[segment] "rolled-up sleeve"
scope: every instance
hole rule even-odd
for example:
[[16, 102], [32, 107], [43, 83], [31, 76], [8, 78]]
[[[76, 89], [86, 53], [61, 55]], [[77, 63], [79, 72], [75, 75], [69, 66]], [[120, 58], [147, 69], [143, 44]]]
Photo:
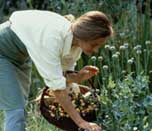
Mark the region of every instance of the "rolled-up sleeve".
[[28, 50], [29, 54], [31, 57], [38, 71], [44, 80], [45, 84], [50, 88], [53, 90], [61, 90], [66, 88], [66, 80], [64, 76], [63, 77], [61, 62], [61, 58], [60, 56], [62, 48], [62, 41], [60, 37], [56, 34], [54, 33], [53, 35], [49, 35], [43, 38], [40, 45], [33, 47], [29, 48]]

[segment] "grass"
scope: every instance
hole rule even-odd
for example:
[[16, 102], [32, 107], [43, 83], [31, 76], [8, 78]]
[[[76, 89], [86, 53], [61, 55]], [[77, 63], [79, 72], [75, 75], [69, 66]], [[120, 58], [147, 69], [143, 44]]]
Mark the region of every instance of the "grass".
[[3, 113], [4, 112], [0, 111], [0, 131], [4, 130], [3, 129], [3, 124], [4, 118], [3, 120], [4, 116], [3, 118]]
[[[27, 109], [27, 123], [26, 127], [27, 131], [62, 131], [60, 130], [47, 122], [42, 116], [39, 111], [38, 108], [37, 104], [29, 103], [29, 106], [28, 104], [26, 111]], [[4, 114], [2, 113], [4, 112], [0, 111], [0, 131], [4, 131], [3, 130]]]

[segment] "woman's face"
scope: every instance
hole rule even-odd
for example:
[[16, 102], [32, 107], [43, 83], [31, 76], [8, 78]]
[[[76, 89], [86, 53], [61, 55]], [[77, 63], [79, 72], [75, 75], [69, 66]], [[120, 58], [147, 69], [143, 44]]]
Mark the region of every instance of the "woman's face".
[[95, 40], [89, 41], [83, 41], [79, 40], [78, 45], [79, 43], [79, 46], [86, 55], [91, 55], [93, 53], [97, 53], [99, 48], [103, 46], [105, 41], [106, 41], [106, 38], [100, 38]]

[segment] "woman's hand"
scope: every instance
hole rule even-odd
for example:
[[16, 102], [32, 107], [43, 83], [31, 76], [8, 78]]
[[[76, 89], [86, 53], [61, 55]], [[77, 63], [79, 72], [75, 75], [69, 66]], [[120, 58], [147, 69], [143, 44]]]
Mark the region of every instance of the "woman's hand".
[[93, 66], [86, 66], [80, 70], [77, 75], [77, 80], [79, 83], [89, 79], [94, 76], [98, 74], [99, 73], [99, 69], [97, 67]]
[[93, 66], [86, 66], [82, 68], [79, 72], [75, 73], [76, 72], [72, 73], [68, 73], [66, 76], [67, 82], [70, 83], [75, 82], [76, 83], [80, 83], [91, 78], [92, 77], [98, 74], [99, 73], [99, 69], [97, 67]]
[[95, 123], [85, 121], [79, 124], [79, 126], [80, 128], [85, 129], [89, 131], [101, 131], [101, 127], [99, 126]]

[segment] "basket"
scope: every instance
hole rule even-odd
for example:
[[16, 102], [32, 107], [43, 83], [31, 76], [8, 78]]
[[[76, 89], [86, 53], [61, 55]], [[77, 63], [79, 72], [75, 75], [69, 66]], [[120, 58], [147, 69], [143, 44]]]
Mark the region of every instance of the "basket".
[[[55, 101], [55, 98], [51, 92], [48, 87], [45, 87], [41, 96], [40, 103], [40, 111], [43, 117], [51, 124], [52, 124], [57, 127], [65, 131], [84, 131], [84, 130], [79, 128], [75, 123], [68, 115], [63, 109], [57, 101]], [[93, 107], [88, 111], [87, 112], [82, 109], [76, 108], [80, 110], [79, 111], [77, 110], [83, 119], [90, 122], [95, 121], [96, 121], [96, 113], [99, 105], [99, 101], [98, 101], [96, 93], [92, 91], [91, 93], [93, 94], [89, 95], [88, 94], [90, 94], [90, 91], [83, 94], [83, 95], [87, 96], [88, 95], [88, 98], [86, 99], [89, 99], [89, 97], [94, 97], [90, 99], [92, 99], [96, 100], [94, 104], [97, 107]], [[77, 99], [73, 101], [77, 102], [77, 107], [80, 103], [78, 102], [83, 102], [81, 101], [83, 100], [78, 98], [80, 97], [82, 98], [82, 95], [80, 94], [72, 94], [72, 93], [68, 95], [72, 98], [71, 99], [76, 96], [77, 96]], [[90, 105], [92, 104], [88, 105], [86, 106], [92, 106]], [[55, 108], [54, 110], [51, 108]]]

